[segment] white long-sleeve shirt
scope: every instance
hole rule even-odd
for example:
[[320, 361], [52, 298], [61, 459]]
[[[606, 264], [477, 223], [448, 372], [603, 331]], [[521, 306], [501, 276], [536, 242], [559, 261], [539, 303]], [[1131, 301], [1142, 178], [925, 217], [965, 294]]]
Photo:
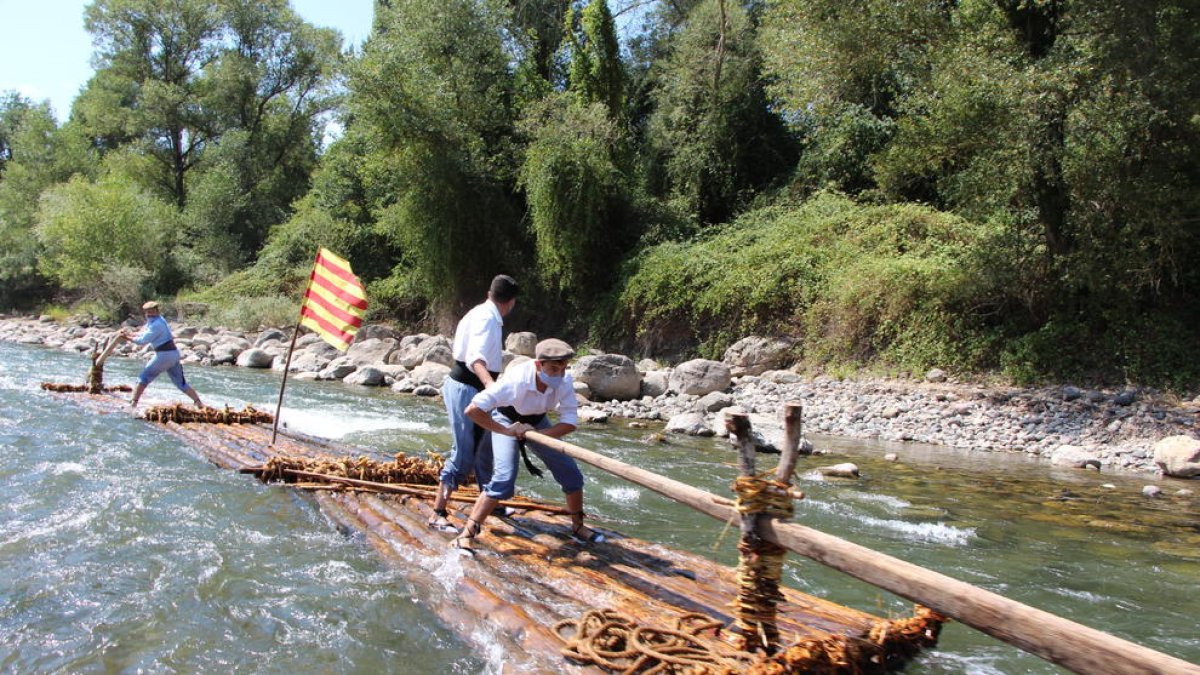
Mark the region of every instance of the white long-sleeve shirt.
[[544, 392], [537, 391], [537, 374], [535, 362], [531, 360], [511, 367], [492, 385], [475, 395], [471, 401], [477, 408], [489, 412], [497, 408], [511, 406], [521, 415], [535, 415], [557, 411], [559, 416], [559, 422], [578, 426], [577, 403], [571, 376], [568, 372], [557, 387], [547, 386]]

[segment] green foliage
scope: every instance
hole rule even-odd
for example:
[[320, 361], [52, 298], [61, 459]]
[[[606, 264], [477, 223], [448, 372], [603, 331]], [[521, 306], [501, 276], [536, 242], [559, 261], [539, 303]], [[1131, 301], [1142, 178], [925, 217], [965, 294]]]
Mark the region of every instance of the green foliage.
[[655, 188], [683, 214], [701, 223], [722, 223], [754, 194], [791, 166], [791, 140], [783, 133], [780, 121], [766, 105], [752, 20], [740, 4], [719, 0], [703, 0], [688, 14], [686, 24], [672, 40], [670, 54], [658, 65], [654, 74], [656, 85], [651, 95], [655, 108], [648, 121], [647, 137], [658, 171], [653, 175]]
[[600, 102], [605, 105], [609, 115], [615, 119], [622, 116], [625, 96], [625, 80], [614, 20], [606, 0], [590, 0], [584, 8], [579, 19], [579, 30], [575, 28], [575, 14], [573, 10], [568, 10], [564, 32], [568, 36], [566, 43], [570, 62], [568, 88], [585, 104]]
[[81, 291], [114, 293], [107, 298], [117, 303], [137, 300], [129, 294], [146, 283], [147, 289], [170, 290], [157, 287], [172, 271], [171, 247], [177, 226], [177, 216], [172, 207], [160, 201], [122, 177], [109, 177], [94, 184], [78, 177], [44, 192], [39, 209], [36, 233], [44, 251], [39, 263], [42, 272], [53, 278], [66, 288]]
[[539, 274], [548, 288], [566, 292], [568, 296], [585, 297], [589, 291], [607, 284], [613, 261], [629, 243], [627, 223], [630, 215], [625, 178], [618, 163], [623, 141], [620, 129], [607, 115], [608, 110], [603, 103], [581, 104], [570, 96], [555, 96], [547, 99], [523, 121], [522, 130], [530, 139], [520, 177], [520, 185], [526, 190]]
[[272, 327], [293, 326], [299, 319], [300, 296], [291, 297], [277, 296], [256, 296], [254, 297], [238, 297], [208, 302], [209, 308], [204, 318], [206, 324], [214, 326], [222, 326], [237, 330], [252, 331]]
[[777, 206], [753, 211], [693, 243], [666, 243], [647, 250], [634, 264], [620, 295], [621, 320], [635, 329], [643, 346], [652, 349], [679, 338], [706, 343], [708, 352], [717, 355], [733, 340], [757, 332], [792, 334], [802, 339], [807, 357], [817, 362], [864, 362], [878, 357], [905, 366], [949, 365], [980, 366], [980, 354], [960, 351], [955, 338], [964, 337], [956, 323], [963, 308], [994, 289], [980, 288], [972, 251], [990, 236], [989, 231], [952, 216], [914, 205], [863, 207], [841, 196], [824, 192], [800, 207]]
[[360, 158], [359, 174], [377, 230], [400, 263], [396, 272], [417, 282], [425, 299], [438, 310], [449, 310], [462, 298], [475, 297], [496, 272], [515, 270], [514, 251], [522, 244], [513, 194], [514, 170], [511, 56], [504, 47], [509, 14], [500, 4], [467, 0], [407, 0], [382, 8], [377, 20], [378, 32], [365, 44], [363, 57], [351, 70], [347, 102], [360, 135], [373, 141]]

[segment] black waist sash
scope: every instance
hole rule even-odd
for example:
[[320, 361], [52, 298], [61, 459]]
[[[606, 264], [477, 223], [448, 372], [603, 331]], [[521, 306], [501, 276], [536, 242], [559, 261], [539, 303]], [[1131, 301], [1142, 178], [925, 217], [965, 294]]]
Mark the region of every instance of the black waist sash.
[[[546, 417], [545, 413], [526, 415], [521, 414], [512, 406], [506, 406], [496, 409], [503, 415], [512, 421], [527, 424], [535, 427], [543, 421]], [[524, 440], [518, 440], [518, 446], [520, 450], [523, 462], [527, 470], [533, 475], [537, 477], [543, 477], [543, 472], [534, 465], [528, 456], [526, 449], [526, 444]]]
[[162, 352], [167, 351], [178, 350], [172, 339], [160, 345], [152, 348], [156, 352]]
[[[483, 390], [485, 387], [480, 379], [464, 362], [456, 360], [450, 371], [449, 376], [456, 381], [473, 387], [478, 390]], [[488, 371], [494, 380], [499, 376], [498, 372]]]

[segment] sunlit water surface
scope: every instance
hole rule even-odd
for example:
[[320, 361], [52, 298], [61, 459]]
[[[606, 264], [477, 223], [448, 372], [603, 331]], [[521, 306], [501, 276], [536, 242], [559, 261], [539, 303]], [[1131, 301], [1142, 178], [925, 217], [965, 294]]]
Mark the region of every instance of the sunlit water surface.
[[[217, 468], [175, 437], [124, 414], [97, 415], [38, 388], [41, 381], [82, 382], [88, 365], [85, 355], [0, 343], [0, 642], [0, 672], [322, 672], [465, 673], [496, 672], [520, 656], [471, 646], [434, 616], [428, 588], [381, 560], [363, 540], [341, 532], [304, 496]], [[1200, 662], [1200, 500], [1173, 494], [1197, 483], [1160, 482], [1169, 497], [1151, 501], [1140, 494], [1149, 478], [1055, 470], [1011, 455], [971, 454], [908, 444], [890, 445], [816, 437], [814, 442], [835, 456], [803, 459], [796, 521], [1193, 662]], [[331, 383], [290, 382], [282, 419], [289, 427], [390, 453], [444, 449], [449, 439], [440, 402]], [[586, 467], [588, 507], [601, 526], [734, 563], [736, 532], [660, 496]], [[733, 454], [724, 440], [672, 437], [664, 444], [640, 440], [648, 431], [618, 421], [581, 430], [570, 438], [579, 445], [723, 495], [735, 471]], [[910, 673], [1056, 673], [1062, 670], [960, 624], [949, 624], [938, 647], [907, 668]], [[786, 567], [788, 586], [880, 615], [908, 614], [911, 603], [794, 555]], [[190, 367], [187, 375], [209, 404], [274, 408], [279, 376], [270, 372]], [[808, 473], [815, 465], [854, 460], [864, 475], [859, 481], [823, 481]], [[133, 381], [138, 363], [117, 358], [105, 368], [109, 384]], [[551, 499], [560, 497], [553, 483], [521, 475], [524, 493]], [[150, 387], [147, 398], [182, 399], [164, 378]], [[901, 463], [882, 461], [885, 452], [899, 452]]]

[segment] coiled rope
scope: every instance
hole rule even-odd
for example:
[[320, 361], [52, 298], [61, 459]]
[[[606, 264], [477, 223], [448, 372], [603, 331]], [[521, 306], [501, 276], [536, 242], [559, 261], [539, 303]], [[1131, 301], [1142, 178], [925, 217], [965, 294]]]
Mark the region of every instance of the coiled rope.
[[[631, 618], [615, 610], [594, 610], [586, 613], [580, 619], [559, 621], [554, 627], [555, 634], [567, 644], [562, 651], [563, 655], [575, 661], [594, 665], [612, 672], [635, 673], [744, 673], [754, 661], [753, 656], [736, 650], [720, 642], [716, 637], [723, 627], [722, 623], [701, 614], [686, 614], [677, 618], [673, 629], [641, 625]], [[701, 634], [706, 631], [713, 631], [712, 638]]]

